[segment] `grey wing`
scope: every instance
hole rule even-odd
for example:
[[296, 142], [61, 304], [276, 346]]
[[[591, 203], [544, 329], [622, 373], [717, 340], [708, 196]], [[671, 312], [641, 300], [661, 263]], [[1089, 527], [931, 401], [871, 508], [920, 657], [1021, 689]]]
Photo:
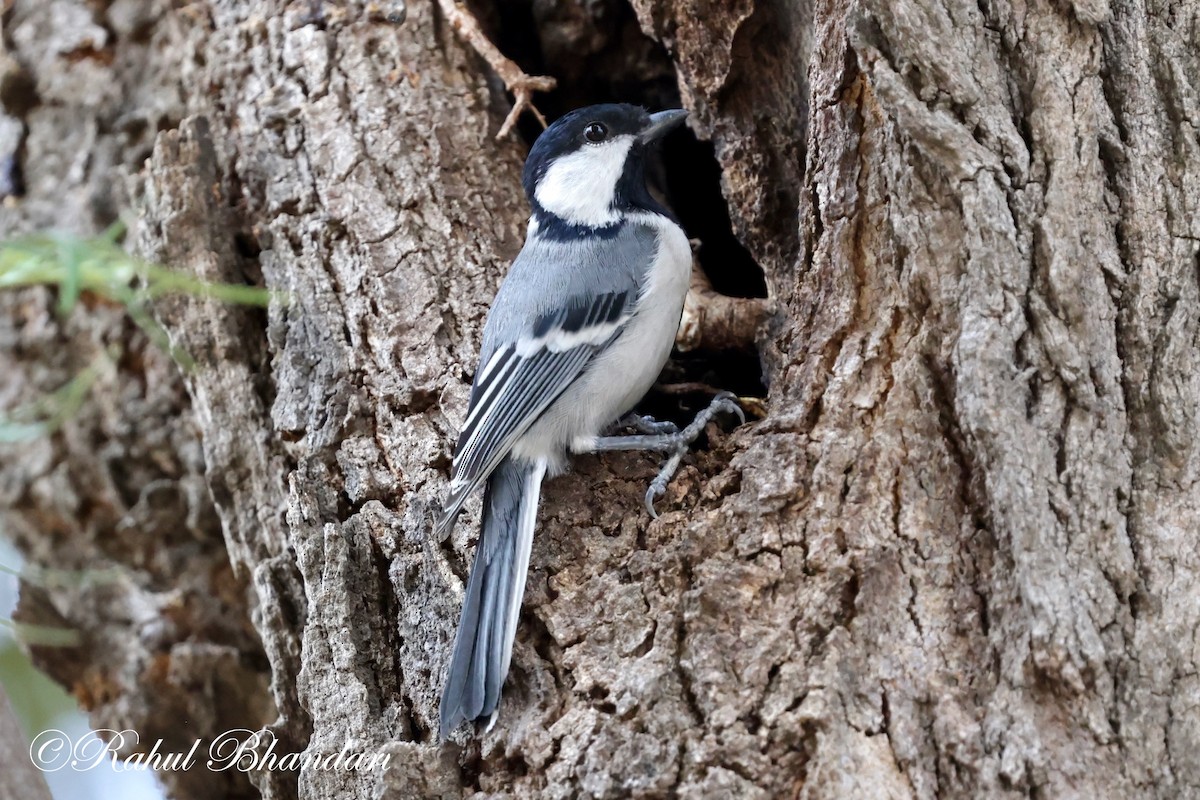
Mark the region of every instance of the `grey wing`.
[[601, 241], [546, 242], [530, 239], [499, 291], [487, 324], [481, 364], [472, 388], [467, 419], [455, 451], [450, 492], [438, 528], [439, 534], [451, 527], [468, 495], [482, 484], [519, 439], [554, 400], [581, 375], [593, 357], [615, 338], [632, 314], [658, 245], [657, 234], [646, 226], [630, 226], [615, 237]]
[[498, 347], [478, 375], [472, 389], [468, 415], [456, 449], [452, 471], [451, 490], [438, 531], [447, 529], [453, 522], [468, 495], [482, 483], [508, 453], [515, 442], [543, 412], [582, 373], [593, 356], [618, 335], [629, 314], [633, 299], [629, 291], [607, 293], [594, 298], [576, 298], [560, 309], [536, 319], [528, 337]]

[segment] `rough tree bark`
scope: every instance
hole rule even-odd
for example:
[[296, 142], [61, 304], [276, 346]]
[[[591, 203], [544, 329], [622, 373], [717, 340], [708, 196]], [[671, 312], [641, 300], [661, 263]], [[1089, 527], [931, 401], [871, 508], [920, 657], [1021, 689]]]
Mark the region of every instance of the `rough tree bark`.
[[[212, 279], [261, 282], [292, 297], [264, 314], [191, 299], [163, 303], [156, 312], [200, 367], [182, 375], [110, 307], [56, 319], [49, 291], [5, 295], [1, 354], [6, 405], [58, 385], [100, 348], [116, 342], [123, 354], [83, 414], [52, 439], [13, 449], [0, 474], [9, 527], [35, 564], [117, 568], [117, 579], [26, 592], [21, 613], [31, 622], [64, 621], [87, 632], [83, 648], [36, 653], [104, 725], [183, 742], [237, 727], [273, 729], [287, 749], [334, 752], [345, 743], [393, 754], [388, 774], [317, 772], [167, 776], [175, 797], [652, 796], [719, 797], [1200, 797], [1200, 563], [1196, 543], [1200, 481], [1200, 212], [1200, 11], [1193, 3], [823, 0], [817, 3], [632, 0], [639, 28], [663, 47], [696, 134], [713, 142], [734, 232], [762, 268], [778, 313], [760, 339], [770, 413], [695, 457], [650, 522], [639, 500], [654, 463], [638, 456], [586, 459], [546, 488], [512, 674], [496, 728], [464, 748], [432, 746], [438, 692], [475, 530], [470, 519], [444, 544], [429, 539], [489, 297], [522, 238], [521, 144], [492, 140], [505, 111], [484, 66], [423, 3], [411, 3], [401, 27], [375, 4], [309, 2], [17, 0], [5, 14], [2, 100], [25, 192], [1, 211], [8, 232], [53, 224], [91, 231], [129, 204], [138, 211], [130, 244], [143, 255]], [[613, 3], [532, 4], [531, 22], [557, 75], [650, 49]]]

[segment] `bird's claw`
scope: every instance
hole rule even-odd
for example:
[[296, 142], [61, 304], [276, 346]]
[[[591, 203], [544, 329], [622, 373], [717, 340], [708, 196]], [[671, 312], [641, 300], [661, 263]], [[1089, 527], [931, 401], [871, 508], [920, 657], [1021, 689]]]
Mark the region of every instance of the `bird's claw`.
[[[737, 401], [736, 395], [730, 392], [722, 392], [714, 396], [708, 407], [699, 413], [689, 425], [681, 431], [671, 422], [662, 423], [650, 420], [653, 425], [670, 426], [672, 431], [657, 431], [675, 440], [676, 448], [651, 483], [645, 495], [645, 505], [652, 518], [656, 520], [659, 516], [654, 507], [654, 501], [665, 494], [667, 486], [677, 471], [690, 446], [708, 424], [717, 414], [724, 413], [735, 414], [743, 425], [746, 421], [744, 413]], [[646, 418], [640, 418], [644, 424]]]
[[652, 519], [658, 519], [659, 515], [655, 509], [654, 504], [655, 499], [660, 496], [665, 492], [665, 488], [660, 489], [657, 484], [657, 479], [651, 483], [646, 493], [645, 498], [645, 506]]
[[723, 391], [714, 396], [707, 411], [712, 411], [714, 416], [717, 413], [730, 413], [737, 416], [740, 424], [746, 424], [746, 417], [737, 396], [733, 392]]
[[658, 474], [650, 484], [645, 496], [646, 507], [652, 518], [657, 519], [659, 515], [654, 507], [654, 501], [665, 494], [667, 486], [677, 470], [684, 456], [687, 452], [687, 443], [684, 443], [665, 463]]
[[631, 413], [612, 426], [613, 431], [630, 428], [642, 434], [653, 435], [672, 435], [679, 432], [678, 426], [673, 422], [656, 420], [652, 417]]

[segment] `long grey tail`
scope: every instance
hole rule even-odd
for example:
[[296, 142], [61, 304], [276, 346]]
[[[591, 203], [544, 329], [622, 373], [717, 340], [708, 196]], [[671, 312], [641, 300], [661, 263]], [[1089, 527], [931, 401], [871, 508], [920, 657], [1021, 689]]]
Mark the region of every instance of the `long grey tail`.
[[485, 495], [481, 533], [467, 586], [458, 630], [440, 706], [440, 740], [445, 741], [451, 731], [463, 720], [476, 720], [492, 715], [499, 704], [501, 689], [509, 668], [514, 638], [526, 580], [541, 484], [546, 468], [545, 461], [531, 462], [518, 460], [506, 457], [488, 479]]

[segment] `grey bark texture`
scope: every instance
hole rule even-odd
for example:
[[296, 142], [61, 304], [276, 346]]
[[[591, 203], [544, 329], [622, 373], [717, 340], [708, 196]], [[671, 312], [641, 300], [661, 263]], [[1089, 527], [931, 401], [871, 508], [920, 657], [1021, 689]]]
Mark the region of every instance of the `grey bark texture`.
[[34, 765], [29, 756], [30, 744], [24, 734], [3, 686], [0, 684], [0, 763], [4, 763], [6, 772], [5, 780], [0, 783], [0, 800], [51, 800], [51, 795], [44, 776]]
[[[6, 232], [53, 226], [91, 232], [128, 205], [137, 212], [130, 243], [142, 256], [215, 280], [259, 282], [291, 298], [263, 313], [190, 298], [161, 302], [155, 313], [198, 366], [183, 374], [114, 309], [98, 302], [61, 320], [48, 290], [3, 294], [0, 358], [6, 406], [56, 387], [110, 344], [121, 352], [82, 414], [52, 438], [9, 450], [0, 479], [7, 528], [35, 564], [110, 571], [81, 585], [26, 588], [21, 618], [83, 630], [82, 647], [36, 650], [38, 660], [91, 710], [93, 723], [183, 743], [234, 728], [270, 728], [287, 751], [389, 751], [390, 771], [165, 775], [174, 797], [362, 798], [455, 797], [1200, 797], [1200, 456], [1195, 433], [1200, 422], [1200, 9], [1193, 3], [831, 0], [827, 2], [632, 0], [640, 30], [664, 47], [696, 134], [713, 142], [734, 232], [763, 269], [776, 313], [760, 337], [770, 413], [695, 456], [649, 521], [639, 501], [656, 463], [642, 456], [587, 458], [546, 487], [510, 680], [496, 727], [464, 747], [433, 745], [440, 678], [449, 652], [479, 505], [446, 543], [430, 538], [489, 300], [524, 231], [520, 143], [492, 139], [505, 111], [482, 62], [421, 2], [396, 26], [376, 4], [302, 2], [17, 0], [4, 15], [3, 131], [26, 189], [0, 211]], [[647, 47], [605, 26], [618, 3], [533, 4], [533, 20], [550, 61]]]

